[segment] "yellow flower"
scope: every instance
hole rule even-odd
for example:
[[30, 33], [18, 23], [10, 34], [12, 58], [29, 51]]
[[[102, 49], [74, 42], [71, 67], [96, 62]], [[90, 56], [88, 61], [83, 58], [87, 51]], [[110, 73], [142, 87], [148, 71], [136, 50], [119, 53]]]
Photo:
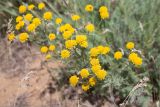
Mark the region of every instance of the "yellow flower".
[[68, 49], [72, 49], [73, 48], [77, 45], [76, 40], [67, 40], [65, 43], [65, 47]]
[[109, 13], [107, 12], [102, 12], [100, 13], [101, 19], [108, 19], [109, 17]]
[[21, 16], [17, 16], [16, 18], [16, 22], [19, 22], [23, 20], [23, 17]]
[[28, 25], [27, 29], [30, 33], [31, 32], [35, 31], [36, 27], [35, 24], [32, 23]]
[[89, 32], [93, 32], [95, 29], [94, 25], [93, 24], [90, 24], [86, 25], [85, 29]]
[[129, 58], [128, 56], [129, 61], [133, 61], [137, 56], [138, 58], [138, 54], [133, 52], [129, 55]]
[[72, 15], [71, 18], [73, 21], [78, 21], [80, 18], [80, 16], [78, 15]]
[[90, 90], [89, 89], [89, 85], [82, 85], [83, 92], [84, 91]]
[[54, 33], [50, 33], [48, 37], [50, 41], [55, 40], [56, 36]]
[[89, 82], [90, 86], [95, 86], [96, 82], [95, 78], [94, 77], [90, 77], [92, 78], [89, 78]]
[[27, 41], [29, 37], [27, 33], [20, 33], [19, 35], [19, 39], [21, 43], [23, 43]]
[[14, 33], [10, 33], [8, 36], [8, 40], [11, 41], [12, 41], [16, 38], [15, 37]]
[[70, 85], [74, 87], [75, 86], [77, 85], [79, 78], [75, 75], [71, 76], [69, 79]]
[[35, 24], [36, 27], [40, 25], [41, 24], [41, 20], [38, 18], [33, 18], [32, 23]]
[[77, 45], [78, 43], [80, 46], [85, 48], [88, 47], [88, 44], [86, 35], [77, 35], [76, 38]]
[[89, 4], [85, 6], [85, 11], [92, 12], [94, 8], [91, 4]]
[[126, 44], [126, 48], [129, 49], [133, 49], [134, 47], [134, 43], [133, 42], [129, 42]]
[[110, 47], [107, 46], [103, 48], [102, 54], [108, 54], [110, 51]]
[[16, 24], [15, 28], [16, 30], [20, 30], [21, 27], [20, 24]]
[[87, 78], [89, 75], [89, 71], [86, 69], [82, 69], [80, 72], [81, 77], [83, 78]]
[[114, 53], [114, 58], [117, 60], [121, 59], [123, 55], [122, 52], [118, 51]]
[[94, 71], [92, 72], [96, 74], [100, 69], [101, 71], [101, 67], [100, 64], [98, 65], [93, 65], [91, 68], [91, 70]]
[[70, 57], [70, 52], [67, 50], [62, 50], [61, 53], [61, 58], [65, 59], [66, 58]]
[[43, 53], [47, 53], [48, 51], [48, 47], [46, 46], [42, 46], [40, 50], [42, 54]]
[[65, 31], [62, 35], [64, 36], [62, 37], [66, 40], [68, 39], [72, 36], [72, 32], [70, 31]]
[[49, 12], [46, 12], [43, 14], [43, 18], [46, 20], [51, 20], [52, 18], [52, 13], [48, 11]]
[[99, 50], [95, 47], [93, 48], [91, 48], [89, 53], [91, 57], [97, 57], [99, 53]]
[[21, 26], [19, 27], [23, 27], [25, 23], [23, 22], [25, 21], [19, 21], [19, 23], [17, 23]]
[[109, 18], [109, 14], [108, 9], [106, 6], [101, 6], [99, 9], [100, 15], [102, 20], [103, 19], [108, 19]]
[[96, 75], [99, 80], [104, 80], [108, 73], [106, 72], [108, 71], [102, 70], [98, 70], [100, 71], [96, 72]]
[[44, 7], [45, 9], [45, 4], [42, 2], [38, 4], [38, 7], [41, 11]]
[[33, 16], [33, 15], [29, 13], [24, 16], [25, 20], [30, 21], [32, 20]]
[[142, 64], [142, 60], [143, 62], [142, 58], [138, 57], [136, 57], [133, 61], [133, 63], [137, 66], [143, 65]]
[[26, 8], [27, 10], [26, 6], [22, 5], [20, 6], [19, 7], [19, 13], [23, 13], [26, 12]]
[[142, 64], [143, 61], [142, 58], [138, 57], [138, 54], [137, 54], [133, 52], [133, 53], [130, 54], [128, 58], [129, 60], [130, 61], [137, 66], [143, 65]]
[[62, 19], [60, 18], [56, 18], [55, 23], [57, 24], [61, 24], [62, 23]]
[[17, 30], [21, 29], [24, 25], [24, 21], [19, 21], [18, 25], [17, 23], [16, 26], [16, 30]]
[[49, 48], [50, 51], [54, 51], [55, 49], [55, 45], [50, 45]]
[[101, 6], [99, 9], [100, 14], [102, 12], [104, 12], [108, 11], [108, 8], [105, 6]]
[[59, 31], [62, 32], [69, 31], [73, 34], [75, 30], [72, 26], [72, 25], [67, 23], [67, 24], [60, 26]]
[[99, 64], [99, 59], [95, 58], [91, 58], [90, 61], [90, 63], [93, 67], [95, 65], [99, 65], [100, 63]]
[[49, 58], [50, 60], [52, 56], [50, 55], [52, 54], [48, 54], [44, 57], [48, 60]]
[[32, 4], [31, 3], [28, 7], [28, 10], [33, 10], [35, 6]]

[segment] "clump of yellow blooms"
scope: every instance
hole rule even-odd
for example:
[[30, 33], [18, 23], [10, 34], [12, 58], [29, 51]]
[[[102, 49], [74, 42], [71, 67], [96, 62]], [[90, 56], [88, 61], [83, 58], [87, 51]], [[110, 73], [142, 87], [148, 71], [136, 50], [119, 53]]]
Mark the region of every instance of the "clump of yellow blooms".
[[90, 90], [89, 89], [89, 85], [87, 84], [84, 85], [83, 83], [82, 88], [84, 91]]
[[59, 30], [62, 34], [64, 39], [66, 40], [70, 38], [71, 38], [71, 37], [73, 34], [75, 30], [72, 26], [73, 25], [66, 23], [68, 24], [65, 24], [61, 26], [60, 26]]
[[70, 77], [69, 81], [71, 85], [72, 86], [76, 86], [79, 80], [79, 78], [75, 75], [74, 75]]
[[55, 44], [54, 46], [53, 44], [49, 46], [49, 50], [51, 51], [54, 51], [55, 49]]
[[28, 10], [33, 10], [35, 8], [34, 4], [30, 4], [28, 7]]
[[48, 51], [48, 47], [46, 46], [42, 46], [40, 50], [42, 54], [43, 53], [47, 53]]
[[90, 86], [95, 86], [96, 82], [96, 79], [94, 77], [90, 77], [92, 78], [89, 78], [89, 82]]
[[65, 59], [69, 57], [70, 57], [70, 52], [67, 50], [62, 50], [61, 53], [61, 58]]
[[80, 72], [81, 77], [83, 78], [87, 78], [89, 75], [89, 71], [86, 69], [82, 69]]
[[42, 2], [38, 4], [38, 9], [42, 10], [43, 9], [45, 8], [45, 4]]
[[62, 23], [62, 19], [60, 18], [56, 18], [55, 21], [56, 24], [61, 24]]
[[17, 15], [16, 20], [17, 23], [23, 20], [23, 17], [22, 16], [18, 16]]
[[114, 53], [114, 57], [116, 60], [120, 60], [122, 58], [123, 54], [121, 51], [118, 51]]
[[21, 43], [23, 43], [27, 41], [29, 37], [27, 33], [20, 33], [19, 35], [19, 39]]
[[8, 40], [11, 41], [12, 41], [16, 38], [15, 37], [14, 33], [10, 33], [8, 36]]
[[108, 73], [106, 72], [108, 71], [103, 70], [99, 70], [99, 71], [95, 73], [98, 79], [103, 80], [104, 80]]
[[19, 13], [23, 13], [26, 12], [27, 8], [26, 6], [22, 5], [20, 6], [19, 7]]
[[65, 47], [68, 49], [72, 49], [73, 48], [77, 45], [76, 40], [67, 40], [65, 43]]
[[20, 30], [24, 25], [25, 24], [24, 21], [19, 21], [16, 25], [15, 29], [18, 30]]
[[46, 12], [43, 14], [43, 18], [46, 20], [51, 20], [52, 18], [52, 14], [49, 10], [48, 12]]
[[126, 48], [129, 49], [133, 49], [134, 47], [134, 43], [133, 42], [129, 42], [126, 44]]
[[35, 24], [32, 23], [28, 25], [27, 29], [30, 33], [31, 32], [35, 31], [36, 27]]
[[71, 18], [73, 21], [78, 21], [80, 18], [80, 16], [78, 15], [72, 15]]
[[45, 57], [47, 60], [52, 58], [51, 54], [47, 54]]
[[85, 6], [85, 11], [92, 12], [94, 8], [93, 5], [89, 4]]
[[33, 18], [32, 23], [35, 24], [36, 27], [40, 25], [41, 24], [41, 20], [38, 18]]
[[101, 19], [108, 19], [109, 18], [109, 14], [108, 9], [106, 6], [101, 6], [99, 9], [99, 11]]
[[33, 15], [29, 13], [24, 16], [25, 20], [30, 21], [32, 20], [33, 16]]
[[76, 39], [77, 44], [84, 48], [88, 47], [88, 44], [86, 35], [78, 35], [77, 34]]
[[50, 41], [51, 41], [55, 40], [56, 36], [54, 33], [50, 33], [48, 37]]
[[94, 32], [95, 30], [95, 28], [93, 24], [87, 24], [85, 27], [85, 29], [89, 32]]
[[132, 52], [129, 56], [128, 58], [129, 60], [130, 61], [137, 66], [143, 65], [142, 64], [143, 61], [142, 58], [139, 57], [137, 53]]
[[[70, 54], [74, 54], [72, 56], [76, 55], [79, 57], [78, 55], [82, 56], [89, 55], [89, 57], [83, 57], [85, 64], [86, 62], [87, 66], [83, 66], [79, 72], [77, 70], [77, 75], [74, 75], [69, 78], [69, 82], [71, 86], [75, 87], [78, 83], [81, 85], [82, 90], [87, 91], [92, 87], [96, 85], [98, 81], [100, 81], [105, 80], [108, 74], [108, 73], [103, 67], [101, 60], [104, 56], [112, 54], [110, 47], [108, 46], [99, 45], [91, 48], [86, 48], [90, 46], [87, 36], [85, 33], [78, 35], [80, 28], [73, 26], [69, 23], [66, 23], [62, 24], [62, 18], [58, 17], [54, 18], [52, 12], [48, 11], [43, 14], [43, 19], [40, 18], [42, 17], [36, 17], [31, 14], [32, 13], [28, 13], [25, 15], [20, 15], [16, 17], [16, 24], [15, 29], [18, 30], [24, 30], [26, 29], [29, 33], [33, 34], [37, 32], [34, 32], [39, 28], [36, 28], [46, 22], [45, 20], [49, 21], [53, 19], [56, 25], [57, 29], [56, 35], [53, 33], [49, 33], [48, 37], [47, 35], [47, 40], [48, 44], [45, 45], [47, 46], [42, 46], [40, 49], [41, 53], [45, 54], [46, 61], [47, 60], [52, 58], [51, 52], [52, 54], [54, 52], [60, 54], [60, 55], [62, 59], [72, 58]], [[136, 54], [138, 53], [132, 52], [128, 55], [128, 60], [136, 66], [138, 66], [142, 65], [143, 59]], [[109, 14], [108, 8], [106, 6], [102, 6], [99, 8], [99, 12], [101, 19], [108, 19], [110, 15]], [[55, 51], [55, 47], [56, 49], [59, 48], [54, 45], [54, 41], [56, 38], [59, 39], [62, 35], [63, 39], [61, 42], [64, 43], [63, 48], [65, 48], [60, 51], [60, 53]], [[24, 13], [28, 10], [27, 9], [31, 11], [35, 8], [35, 4], [31, 4], [27, 6], [21, 5], [19, 8], [19, 13]], [[84, 25], [86, 27], [82, 27], [85, 32], [90, 33], [94, 32], [95, 28], [94, 24], [89, 23]], [[20, 42], [22, 43], [26, 42], [29, 38], [29, 37], [28, 33], [24, 32], [20, 33], [18, 37]], [[124, 54], [120, 51], [116, 51], [114, 54], [114, 59], [118, 60], [122, 59], [123, 55]], [[94, 11], [94, 6], [90, 4], [89, 4], [85, 6], [85, 11], [90, 12]], [[126, 44], [126, 48], [132, 51], [133, 51], [134, 47], [135, 47], [133, 42], [129, 42]], [[71, 16], [72, 21], [77, 21], [81, 19], [80, 15], [75, 14]], [[12, 41], [16, 38], [13, 32], [8, 35], [8, 41]], [[45, 8], [45, 4], [41, 2], [41, 3], [38, 4], [38, 9], [41, 10]], [[81, 77], [83, 83], [79, 82], [79, 77]], [[88, 53], [82, 52], [85, 50], [90, 52]], [[20, 29], [24, 26], [25, 29]]]

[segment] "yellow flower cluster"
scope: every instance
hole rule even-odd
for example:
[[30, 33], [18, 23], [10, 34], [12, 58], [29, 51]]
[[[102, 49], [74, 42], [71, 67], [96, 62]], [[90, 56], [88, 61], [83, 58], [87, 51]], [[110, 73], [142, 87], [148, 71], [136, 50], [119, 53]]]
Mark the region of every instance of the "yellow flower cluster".
[[45, 4], [42, 2], [38, 4], [38, 9], [42, 10], [43, 9], [45, 8]]
[[122, 58], [123, 54], [121, 51], [118, 51], [114, 53], [114, 57], [116, 60], [120, 60]]
[[91, 57], [96, 57], [100, 54], [108, 54], [110, 52], [110, 48], [107, 46], [103, 46], [99, 45], [101, 46], [94, 47], [90, 49], [90, 53], [89, 51]]
[[19, 36], [19, 40], [22, 44], [23, 43], [27, 41], [29, 37], [27, 33], [20, 33]]
[[52, 14], [49, 10], [48, 12], [46, 12], [43, 14], [43, 18], [46, 20], [51, 20], [52, 18]]
[[143, 59], [139, 57], [137, 53], [132, 52], [129, 56], [128, 58], [130, 62], [131, 61], [135, 66], [139, 66], [142, 65], [143, 60], [141, 60]]
[[[69, 80], [71, 86], [75, 86], [79, 83], [80, 83], [83, 90], [86, 91], [90, 89], [90, 87], [91, 87], [95, 86], [97, 81], [100, 81], [105, 80], [106, 76], [107, 78], [108, 72], [102, 68], [104, 67], [102, 66], [99, 58], [100, 58], [110, 53], [110, 47], [101, 45], [91, 48], [89, 48], [89, 55], [90, 56], [85, 59], [86, 52], [83, 53], [83, 49], [88, 51], [87, 47], [91, 45], [87, 42], [87, 35], [78, 35], [79, 28], [77, 28], [68, 23], [62, 24], [62, 18], [58, 17], [54, 19], [53, 15], [51, 11], [47, 11], [43, 13], [42, 19], [37, 17], [34, 17], [31, 13], [32, 9], [36, 8], [35, 5], [31, 4], [27, 6], [23, 5], [22, 4], [19, 8], [19, 13], [28, 13], [20, 16], [17, 16], [16, 21], [16, 30], [25, 30], [20, 28], [24, 27], [24, 25], [28, 33], [24, 32], [19, 34], [18, 38], [21, 43], [22, 43], [26, 42], [29, 38], [28, 32], [29, 33], [34, 34], [36, 30], [37, 27], [44, 23], [47, 23], [53, 19], [55, 23], [58, 30], [55, 35], [54, 33], [49, 33], [48, 37], [47, 35], [47, 40], [48, 44], [45, 45], [47, 46], [41, 46], [40, 51], [44, 54], [46, 59], [50, 59], [52, 58], [52, 54], [51, 54], [55, 49], [56, 48], [53, 44], [55, 39], [59, 39], [61, 37], [58, 35], [62, 35], [64, 40], [61, 42], [65, 44], [61, 47], [65, 47], [65, 49], [62, 49], [59, 53], [62, 59], [73, 58], [75, 54], [73, 54], [73, 57], [69, 57], [72, 55], [72, 52], [76, 52], [74, 53], [84, 55], [84, 61], [88, 58], [90, 60], [85, 62], [89, 65], [87, 67], [81, 68], [77, 74], [70, 77]], [[139, 66], [142, 65], [142, 58], [139, 57], [137, 53], [131, 52], [129, 56], [128, 55], [128, 60], [134, 64], [135, 66]], [[99, 8], [99, 12], [101, 19], [108, 19], [110, 15], [109, 14], [108, 8], [106, 6], [102, 6]], [[87, 23], [83, 28], [84, 32], [90, 33], [95, 32], [95, 28], [94, 24], [90, 23]], [[114, 53], [114, 57], [117, 61], [118, 60], [122, 59], [123, 55], [123, 51], [117, 51]], [[94, 11], [94, 6], [90, 4], [89, 4], [85, 6], [85, 11], [90, 12]], [[72, 14], [70, 20], [75, 21], [80, 21], [81, 18], [80, 15], [74, 14], [73, 16]], [[126, 44], [126, 48], [133, 51], [134, 47], [135, 47], [133, 42], [129, 42]], [[8, 41], [12, 41], [16, 38], [14, 34], [12, 33], [8, 35]], [[42, 2], [38, 4], [38, 9], [41, 10], [45, 8], [45, 4]], [[79, 78], [86, 82], [79, 82]], [[29, 9], [29, 14], [28, 12]]]
[[62, 50], [61, 53], [61, 58], [65, 59], [69, 57], [70, 57], [70, 52], [67, 50]]
[[79, 78], [75, 75], [74, 75], [70, 77], [69, 81], [71, 85], [72, 86], [76, 86], [78, 82]]
[[50, 41], [51, 41], [55, 40], [56, 36], [54, 33], [50, 33], [48, 37]]
[[93, 24], [87, 24], [85, 27], [85, 28], [88, 32], [92, 32], [96, 29], [95, 28]]
[[86, 35], [78, 35], [77, 34], [76, 39], [77, 44], [84, 48], [88, 47], [88, 44]]
[[108, 9], [106, 6], [101, 6], [99, 9], [99, 11], [101, 19], [108, 19], [109, 18], [109, 14]]
[[65, 47], [68, 49], [72, 49], [73, 48], [77, 45], [76, 40], [67, 40], [65, 43]]
[[80, 18], [80, 16], [78, 15], [72, 15], [71, 18], [73, 21], [78, 21]]
[[60, 26], [59, 30], [62, 34], [64, 39], [66, 40], [70, 38], [71, 38], [71, 37], [73, 34], [75, 30], [72, 26], [73, 25], [67, 24], [63, 24], [65, 25]]
[[47, 53], [50, 51], [53, 52], [55, 49], [55, 45], [51, 44], [49, 47], [45, 46], [42, 46], [40, 49], [41, 53], [47, 54], [46, 55], [45, 57], [47, 60], [52, 58], [51, 53]]
[[85, 11], [90, 12], [92, 12], [94, 8], [93, 5], [89, 4], [85, 6]]
[[14, 33], [10, 33], [8, 36], [8, 40], [11, 41], [12, 41], [16, 38], [15, 37]]
[[134, 43], [133, 42], [129, 42], [126, 44], [126, 48], [129, 49], [133, 49], [134, 47]]
[[60, 18], [56, 18], [55, 23], [57, 24], [61, 24], [62, 23], [62, 19]]

